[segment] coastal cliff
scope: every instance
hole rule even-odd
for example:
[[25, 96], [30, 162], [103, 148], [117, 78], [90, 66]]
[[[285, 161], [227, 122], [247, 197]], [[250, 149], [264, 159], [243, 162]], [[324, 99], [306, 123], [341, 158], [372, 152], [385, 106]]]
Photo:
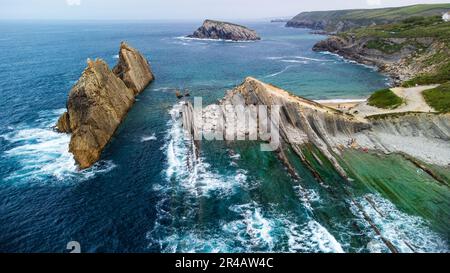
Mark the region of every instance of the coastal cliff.
[[391, 8], [369, 9], [334, 10], [328, 11], [322, 11], [302, 12], [288, 21], [286, 27], [309, 28], [315, 30], [322, 30], [331, 33], [337, 33], [350, 30], [356, 28], [375, 25], [394, 23], [415, 16], [441, 16], [450, 9], [450, 4], [422, 4], [418, 5]]
[[189, 38], [208, 39], [217, 39], [239, 41], [248, 41], [261, 40], [256, 31], [255, 31], [243, 26], [231, 23], [212, 20], [205, 20], [202, 26], [197, 29], [193, 34], [188, 36]]
[[71, 133], [71, 138], [68, 150], [74, 155], [75, 160], [81, 169], [88, 168], [98, 161], [103, 150], [135, 101], [135, 95], [142, 91], [145, 87], [154, 78], [146, 59], [137, 51], [122, 42], [120, 50], [120, 60], [113, 72], [103, 60], [88, 60], [87, 68], [83, 72], [80, 78], [71, 90], [67, 102], [67, 111], [61, 115], [56, 125], [57, 131], [65, 133]]
[[426, 84], [443, 83], [450, 80], [450, 51], [449, 42], [450, 28], [447, 22], [442, 21], [439, 17], [417, 17], [393, 24], [360, 28], [338, 34], [331, 37], [314, 45], [313, 50], [331, 52], [360, 63], [376, 66], [381, 71], [391, 76], [396, 84], [403, 84], [410, 86], [417, 84]]

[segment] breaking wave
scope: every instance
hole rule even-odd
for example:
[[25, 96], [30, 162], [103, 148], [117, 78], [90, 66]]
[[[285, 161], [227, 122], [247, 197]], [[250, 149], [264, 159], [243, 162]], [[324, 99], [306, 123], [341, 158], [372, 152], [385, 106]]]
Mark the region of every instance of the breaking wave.
[[225, 39], [220, 39], [202, 38], [196, 38], [183, 36], [175, 37], [175, 39], [181, 40], [194, 41], [202, 41], [213, 42], [217, 42], [236, 43], [253, 43], [258, 41], [250, 41], [252, 40], [244, 41], [240, 41]]
[[[360, 204], [365, 212], [380, 231], [382, 236], [388, 240], [401, 252], [449, 252], [447, 244], [449, 238], [443, 238], [438, 234], [431, 230], [428, 223], [420, 217], [410, 215], [400, 211], [391, 202], [377, 194], [368, 194], [355, 200]], [[372, 252], [389, 252], [389, 251], [379, 237], [371, 229], [368, 223], [364, 223], [368, 234], [372, 234], [373, 240], [367, 245], [367, 249]], [[361, 213], [354, 205], [351, 208], [355, 215], [362, 217]]]
[[[307, 215], [306, 221], [293, 215], [281, 213], [278, 209], [272, 207], [267, 209], [253, 201], [240, 204], [228, 204], [226, 200], [232, 199], [236, 195], [236, 191], [250, 192], [259, 182], [247, 178], [247, 171], [238, 169], [227, 175], [217, 173], [201, 156], [196, 157], [191, 141], [185, 139], [180, 117], [181, 104], [176, 104], [170, 112], [171, 116], [168, 126], [166, 144], [163, 148], [166, 154], [167, 166], [164, 172], [166, 179], [163, 185], [159, 184], [153, 185], [153, 190], [159, 192], [160, 200], [156, 203], [157, 217], [152, 228], [147, 234], [150, 247], [162, 252], [343, 252], [342, 247], [333, 236], [320, 224]], [[198, 220], [202, 212], [205, 200], [215, 200], [214, 203], [225, 205], [229, 212], [222, 213], [205, 226]], [[318, 195], [313, 190], [307, 191], [302, 190], [305, 194], [305, 203], [321, 201]], [[230, 161], [238, 161], [240, 157], [237, 153], [229, 155]]]
[[70, 139], [70, 135], [56, 132], [53, 127], [59, 116], [64, 112], [64, 108], [59, 110], [45, 111], [40, 112], [37, 121], [38, 125], [35, 128], [27, 125], [20, 125], [4, 135], [0, 136], [10, 143], [12, 147], [4, 152], [2, 156], [17, 163], [15, 170], [8, 175], [5, 180], [18, 181], [31, 181], [36, 180], [48, 182], [49, 177], [55, 178], [58, 181], [74, 178], [89, 179], [100, 173], [107, 172], [115, 167], [114, 163], [110, 161], [100, 161], [91, 168], [81, 171], [78, 170], [73, 156], [68, 150]]
[[141, 142], [145, 142], [150, 141], [157, 140], [157, 138], [154, 132], [152, 135], [148, 136], [142, 136], [141, 138]]

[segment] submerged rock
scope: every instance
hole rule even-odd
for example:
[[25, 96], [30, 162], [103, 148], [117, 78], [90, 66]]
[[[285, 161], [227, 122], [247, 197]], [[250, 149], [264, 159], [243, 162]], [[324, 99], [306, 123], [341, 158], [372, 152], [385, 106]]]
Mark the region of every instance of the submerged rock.
[[206, 39], [218, 39], [238, 41], [244, 41], [259, 40], [261, 39], [255, 31], [243, 26], [231, 23], [212, 20], [205, 20], [202, 26], [197, 29], [193, 34], [187, 37], [193, 38]]
[[135, 101], [135, 95], [143, 90], [153, 78], [149, 65], [143, 56], [135, 50], [122, 43], [119, 63], [115, 69], [119, 76], [114, 73], [103, 60], [88, 60], [87, 68], [83, 72], [80, 78], [71, 90], [67, 103], [67, 112], [63, 113], [56, 125], [57, 131], [72, 134], [68, 150], [74, 155], [75, 160], [82, 169], [92, 166], [100, 157], [102, 151], [107, 144]]

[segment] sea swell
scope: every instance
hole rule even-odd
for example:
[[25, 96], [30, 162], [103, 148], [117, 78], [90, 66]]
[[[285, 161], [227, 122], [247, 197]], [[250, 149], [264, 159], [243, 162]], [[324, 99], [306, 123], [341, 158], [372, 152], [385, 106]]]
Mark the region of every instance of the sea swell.
[[[181, 104], [176, 104], [170, 112], [171, 116], [168, 126], [166, 144], [163, 148], [166, 156], [165, 182], [153, 186], [153, 190], [159, 194], [160, 198], [156, 205], [157, 216], [153, 226], [146, 236], [149, 241], [149, 248], [160, 252], [344, 252], [342, 246], [326, 228], [306, 213], [306, 219], [297, 217], [289, 212], [284, 212], [274, 204], [267, 207], [254, 200], [246, 198], [240, 200], [238, 196], [248, 196], [248, 192], [260, 186], [258, 181], [251, 181], [247, 177], [247, 171], [239, 168], [240, 154], [229, 154], [229, 161], [235, 164], [236, 170], [228, 175], [220, 174], [214, 171], [201, 155], [196, 157], [190, 140], [184, 138], [180, 117]], [[219, 213], [214, 216], [208, 215], [208, 221], [204, 223], [199, 220], [208, 209], [203, 206], [209, 200], [219, 207], [224, 207], [225, 211]], [[307, 191], [302, 189], [304, 203], [315, 202], [320, 202], [320, 197], [312, 190]], [[305, 206], [305, 210], [312, 208]]]

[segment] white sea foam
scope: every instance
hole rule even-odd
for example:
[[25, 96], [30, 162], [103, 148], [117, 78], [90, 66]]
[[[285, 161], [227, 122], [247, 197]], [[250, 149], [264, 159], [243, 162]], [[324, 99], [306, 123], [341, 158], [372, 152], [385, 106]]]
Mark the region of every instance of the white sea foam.
[[119, 59], [119, 55], [117, 54], [113, 56], [113, 59]]
[[[344, 252], [340, 244], [329, 231], [316, 221], [312, 219], [306, 219], [306, 222], [299, 224], [294, 220], [295, 216], [282, 214], [274, 211], [264, 211], [254, 202], [245, 204], [230, 206], [230, 210], [240, 215], [241, 219], [236, 220], [224, 224], [222, 230], [229, 236], [236, 239], [245, 250], [247, 252], [256, 252], [260, 251], [269, 252], [275, 251], [288, 252], [326, 252], [339, 253]], [[275, 249], [276, 244], [287, 239], [289, 245], [280, 249]]]
[[141, 138], [141, 142], [145, 142], [150, 141], [157, 140], [157, 138], [154, 132], [151, 136], [142, 136]]
[[166, 140], [165, 151], [167, 160], [166, 177], [168, 181], [177, 180], [181, 188], [195, 195], [208, 195], [213, 192], [219, 193], [222, 197], [231, 193], [236, 185], [242, 184], [246, 177], [244, 173], [237, 173], [230, 177], [224, 177], [211, 170], [211, 166], [202, 157], [196, 158], [195, 148], [191, 140], [186, 140], [184, 131], [182, 127], [180, 116], [180, 111], [182, 103], [174, 106], [170, 111], [171, 119], [168, 124], [169, 128], [168, 132], [168, 136]]
[[312, 212], [313, 211], [312, 204], [313, 203], [319, 203], [322, 201], [318, 192], [313, 189], [308, 189], [304, 188], [300, 185], [297, 185], [293, 187], [295, 191], [296, 194], [302, 202], [304, 206]]
[[[172, 117], [168, 124], [168, 132], [164, 149], [167, 158], [166, 181], [164, 185], [160, 184], [153, 185], [153, 190], [159, 192], [160, 200], [156, 203], [157, 217], [153, 229], [146, 234], [151, 247], [159, 246], [160, 250], [164, 252], [263, 252], [282, 251], [290, 252], [301, 251], [334, 252], [343, 252], [342, 248], [335, 238], [321, 225], [313, 220], [306, 214], [306, 222], [302, 224], [296, 223], [297, 216], [282, 214], [275, 209], [265, 209], [254, 201], [245, 204], [231, 205], [228, 209], [235, 214], [232, 220], [218, 220], [222, 228], [212, 232], [197, 224], [200, 208], [204, 202], [204, 198], [215, 198], [226, 199], [233, 195], [238, 188], [246, 192], [260, 186], [258, 181], [247, 178], [247, 171], [240, 169], [227, 175], [216, 173], [201, 155], [196, 159], [192, 144], [189, 140], [185, 140], [180, 117], [180, 110], [181, 104], [176, 104], [170, 112]], [[308, 197], [307, 202], [320, 202], [320, 198], [314, 190], [306, 191]], [[291, 244], [283, 246], [279, 244], [288, 238]], [[240, 157], [237, 154], [230, 156], [230, 160], [236, 160]]]
[[296, 63], [303, 64], [307, 64], [310, 62], [302, 60], [287, 59], [283, 59], [282, 61], [281, 59], [281, 62], [290, 63]]
[[[388, 200], [382, 197], [378, 194], [369, 194], [355, 200], [362, 206], [364, 211], [380, 231], [382, 236], [389, 240], [401, 252], [449, 252], [447, 243], [448, 239], [441, 236], [429, 228], [429, 223], [420, 217], [407, 214], [397, 209], [395, 205]], [[377, 252], [385, 252], [389, 251], [379, 237], [372, 232], [374, 231], [368, 231], [368, 233], [372, 233], [374, 239], [366, 246], [370, 251]], [[352, 210], [356, 216], [362, 217], [360, 211], [353, 205]], [[367, 230], [372, 228], [366, 223]]]
[[358, 65], [362, 66], [366, 68], [368, 68], [375, 71], [378, 71], [378, 68], [375, 66], [364, 64], [357, 62], [356, 61], [347, 59], [342, 56], [338, 54], [326, 51], [321, 51], [320, 54], [333, 56], [346, 63], [349, 63]]
[[310, 61], [323, 62], [328, 62], [329, 60], [313, 58], [309, 57], [299, 56], [273, 56], [271, 57], [266, 57], [266, 59], [271, 60], [282, 60], [297, 59]]
[[231, 155], [230, 158], [233, 159], [240, 159], [240, 154], [233, 154], [235, 155]]
[[294, 67], [294, 65], [289, 65], [285, 67], [285, 68], [278, 72], [271, 74], [268, 75], [263, 77], [264, 78], [268, 78], [277, 76], [285, 72], [292, 67]]
[[156, 88], [152, 89], [152, 91], [156, 91], [167, 92], [172, 91], [175, 89], [172, 87], [161, 87], [160, 88]]
[[57, 110], [40, 112], [37, 121], [40, 124], [36, 127], [31, 127], [27, 125], [21, 125], [17, 127], [10, 132], [0, 136], [12, 144], [12, 148], [4, 152], [3, 156], [16, 161], [20, 168], [10, 174], [5, 180], [13, 180], [28, 181], [35, 180], [46, 181], [49, 176], [56, 178], [58, 180], [63, 180], [76, 177], [87, 179], [93, 177], [96, 173], [107, 172], [116, 166], [110, 161], [101, 161], [93, 167], [87, 170], [78, 171], [73, 156], [68, 150], [71, 135], [59, 133], [53, 130], [52, 126], [56, 123], [58, 116], [64, 112], [64, 109]]
[[236, 205], [232, 206], [228, 209], [238, 214], [243, 218], [224, 224], [223, 229], [226, 233], [232, 234], [246, 249], [246, 251], [272, 251], [274, 247], [274, 240], [271, 234], [273, 228], [274, 222], [263, 216], [262, 210], [258, 207], [256, 203], [248, 203], [250, 204]]
[[313, 252], [336, 253], [343, 253], [344, 251], [340, 243], [336, 240], [334, 236], [329, 233], [329, 231], [316, 221], [311, 220], [305, 224], [299, 225], [295, 223], [289, 222], [287, 225], [288, 229], [285, 231], [288, 237], [289, 251], [292, 252]]
[[182, 36], [178, 36], [180, 37], [175, 37], [175, 39], [183, 40], [196, 41], [216, 42], [220, 42], [235, 43], [249, 43], [258, 42], [256, 41], [249, 40], [247, 41], [240, 41], [224, 39], [220, 39], [202, 38], [198, 38]]

